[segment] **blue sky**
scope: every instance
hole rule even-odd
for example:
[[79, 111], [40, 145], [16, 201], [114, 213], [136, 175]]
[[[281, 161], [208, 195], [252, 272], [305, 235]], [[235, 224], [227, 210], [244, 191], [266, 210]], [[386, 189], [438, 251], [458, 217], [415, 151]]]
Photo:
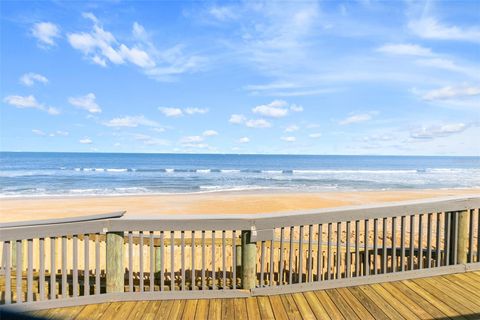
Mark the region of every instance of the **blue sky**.
[[243, 2], [156, 2], [152, 1], [50, 2], [1, 1], [1, 8], [1, 132], [1, 151], [151, 152], [239, 153], [444, 155], [480, 155], [480, 5], [475, 1], [363, 1]]

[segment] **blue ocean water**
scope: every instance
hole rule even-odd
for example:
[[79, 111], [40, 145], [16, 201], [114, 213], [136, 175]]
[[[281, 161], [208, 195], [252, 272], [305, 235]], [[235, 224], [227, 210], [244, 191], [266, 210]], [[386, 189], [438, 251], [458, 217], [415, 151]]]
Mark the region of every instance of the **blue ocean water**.
[[233, 190], [275, 189], [301, 191], [353, 190], [365, 190], [480, 187], [480, 157], [367, 156], [347, 156], [275, 155], [163, 154], [118, 154], [96, 153], [53, 153], [1, 152], [0, 157], [0, 197], [6, 197], [70, 195], [109, 195], [209, 192]]

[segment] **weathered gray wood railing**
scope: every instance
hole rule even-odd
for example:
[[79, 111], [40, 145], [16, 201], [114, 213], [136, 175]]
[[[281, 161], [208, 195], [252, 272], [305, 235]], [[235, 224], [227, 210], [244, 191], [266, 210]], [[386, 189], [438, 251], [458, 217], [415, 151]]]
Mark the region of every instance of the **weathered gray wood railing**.
[[62, 219], [0, 225], [1, 261], [0, 279], [1, 301], [0, 308], [27, 310], [112, 301], [230, 297], [284, 293], [420, 277], [466, 271], [480, 268], [480, 197], [472, 196], [414, 201], [355, 207], [346, 207], [297, 212], [249, 215], [183, 215], [148, 217], [126, 217], [121, 213], [91, 216], [75, 219]]

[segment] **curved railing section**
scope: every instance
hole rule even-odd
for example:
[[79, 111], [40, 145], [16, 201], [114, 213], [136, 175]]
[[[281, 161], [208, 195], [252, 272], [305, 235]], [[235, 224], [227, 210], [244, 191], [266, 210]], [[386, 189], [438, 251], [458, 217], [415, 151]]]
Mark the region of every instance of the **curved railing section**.
[[114, 301], [238, 297], [296, 292], [421, 277], [466, 271], [480, 268], [480, 196], [431, 199], [375, 205], [251, 215], [166, 215], [151, 217], [127, 217], [120, 213], [73, 218], [0, 224], [1, 267], [0, 272], [1, 308], [28, 310]]

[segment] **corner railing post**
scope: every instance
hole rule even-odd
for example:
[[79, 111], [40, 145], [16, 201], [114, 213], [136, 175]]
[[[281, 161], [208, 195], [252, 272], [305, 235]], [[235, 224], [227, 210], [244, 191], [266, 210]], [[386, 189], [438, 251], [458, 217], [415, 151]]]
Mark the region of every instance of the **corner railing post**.
[[242, 252], [241, 256], [242, 266], [241, 280], [242, 278], [242, 288], [248, 290], [255, 288], [256, 284], [256, 242], [252, 242], [251, 239], [252, 231], [242, 231], [241, 236]]
[[467, 263], [468, 243], [469, 233], [468, 235], [469, 225], [469, 219], [468, 210], [458, 212], [458, 228], [457, 253], [458, 264], [463, 264]]
[[107, 232], [106, 237], [106, 293], [120, 292], [124, 292], [124, 256], [123, 252], [124, 240], [124, 232]]

